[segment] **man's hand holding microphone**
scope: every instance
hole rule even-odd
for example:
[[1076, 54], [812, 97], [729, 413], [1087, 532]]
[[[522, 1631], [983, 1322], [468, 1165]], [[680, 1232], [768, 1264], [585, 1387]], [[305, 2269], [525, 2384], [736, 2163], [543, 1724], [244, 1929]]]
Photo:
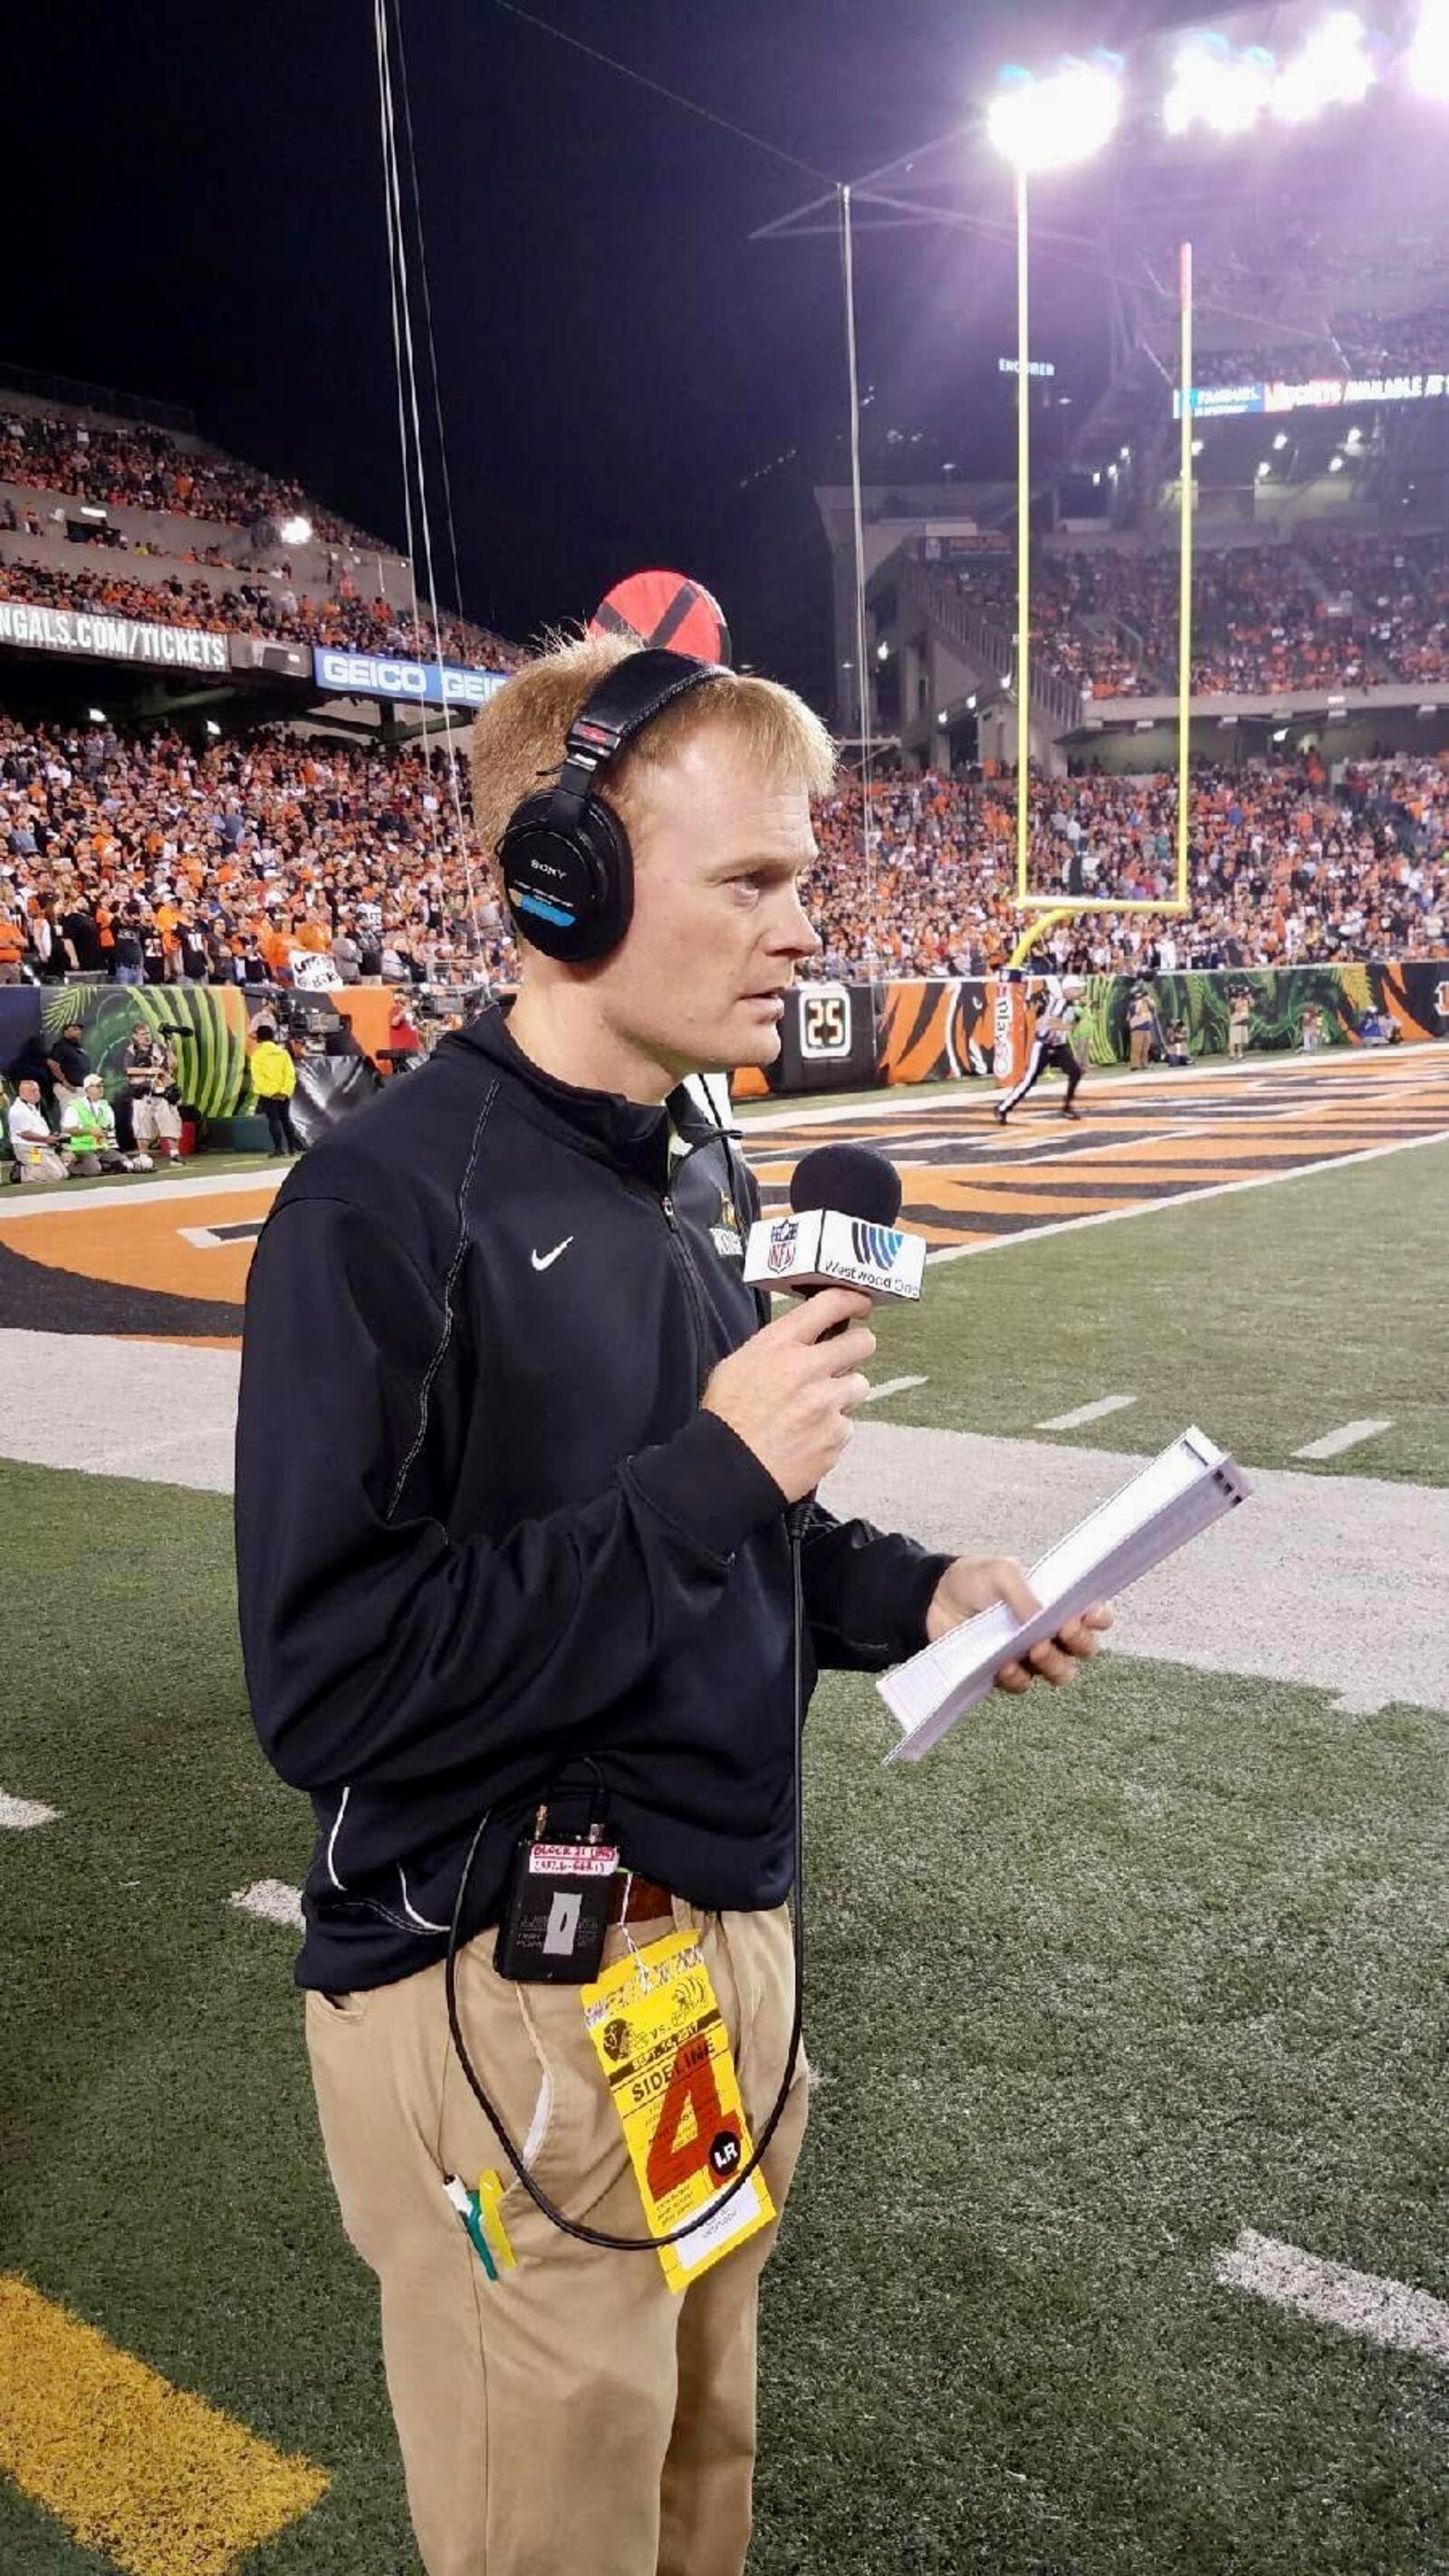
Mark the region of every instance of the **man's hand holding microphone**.
[[[877, 1297], [891, 1290], [800, 1281], [810, 1292], [712, 1371], [702, 1404], [729, 1424], [778, 1485], [788, 1505], [804, 1500], [835, 1466], [854, 1430], [854, 1413], [870, 1392], [864, 1371], [877, 1346], [868, 1320]], [[882, 1230], [893, 1227], [900, 1200], [899, 1179], [884, 1158], [860, 1147], [828, 1147], [802, 1159], [791, 1185], [792, 1210], [830, 1208], [834, 1217], [872, 1235], [862, 1270], [879, 1269]], [[1005, 1556], [961, 1556], [944, 1573], [928, 1608], [928, 1642], [1000, 1601], [1021, 1621], [1039, 1608], [1020, 1560]], [[1036, 1678], [1060, 1688], [1095, 1654], [1114, 1620], [1110, 1605], [1096, 1604], [996, 1674], [995, 1687], [1009, 1693], [1024, 1693]]]
[[853, 1430], [853, 1413], [870, 1391], [864, 1368], [876, 1350], [876, 1337], [868, 1326], [872, 1300], [859, 1290], [835, 1286], [803, 1299], [715, 1368], [706, 1386], [703, 1405], [728, 1423], [776, 1482], [788, 1504], [805, 1499], [838, 1461]]

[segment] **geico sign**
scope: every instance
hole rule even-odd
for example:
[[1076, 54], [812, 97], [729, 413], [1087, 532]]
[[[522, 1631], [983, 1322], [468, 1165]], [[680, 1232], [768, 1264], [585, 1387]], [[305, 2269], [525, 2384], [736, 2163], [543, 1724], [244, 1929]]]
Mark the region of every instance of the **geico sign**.
[[432, 664], [319, 648], [314, 650], [314, 675], [319, 685], [343, 693], [479, 707], [502, 685], [502, 674], [471, 671], [454, 666]]

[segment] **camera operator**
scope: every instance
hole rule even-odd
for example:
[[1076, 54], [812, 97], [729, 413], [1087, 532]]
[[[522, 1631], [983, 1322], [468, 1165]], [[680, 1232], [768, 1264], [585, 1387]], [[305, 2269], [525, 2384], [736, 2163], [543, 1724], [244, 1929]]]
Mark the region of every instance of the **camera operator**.
[[[676, 1926], [691, 1935], [712, 1983], [752, 2139], [783, 2104], [760, 2174], [780, 2210], [806, 2126], [805, 2067], [792, 2050], [797, 1641], [807, 1695], [818, 1665], [876, 1672], [995, 1600], [1032, 1606], [1020, 1566], [999, 1556], [947, 1559], [809, 1501], [848, 1440], [874, 1345], [863, 1297], [833, 1289], [764, 1324], [741, 1261], [749, 1175], [685, 1078], [776, 1061], [786, 987], [820, 948], [799, 898], [834, 754], [815, 716], [786, 689], [607, 638], [559, 646], [523, 668], [473, 720], [474, 813], [486, 848], [513, 822], [502, 863], [525, 959], [512, 1011], [488, 1008], [319, 1144], [281, 1189], [250, 1274], [238, 1441], [237, 1530], [242, 1636], [258, 1734], [281, 1777], [311, 1796], [317, 1831], [298, 1974], [325, 2147], [348, 2236], [380, 2280], [387, 2377], [427, 2576], [740, 2576], [751, 2526], [757, 2285], [775, 2225], [749, 2229], [673, 2289], [656, 2254], [577, 2243], [514, 2181], [497, 2204], [515, 2265], [492, 2284], [447, 2185], [501, 2163], [501, 2148], [449, 2045], [444, 1966], [456, 1907], [458, 2028], [527, 2167], [574, 2223], [634, 2239], [654, 2231], [576, 1987], [496, 1964], [528, 1888], [529, 1840], [569, 1811], [570, 1774], [586, 1756], [620, 1860], [595, 1926], [604, 1966], [640, 1950], [651, 1974]], [[1068, 1680], [1110, 1617], [1094, 1611], [999, 1677], [1008, 1691]]]
[[169, 1161], [179, 1160], [183, 1124], [175, 1097], [176, 1059], [167, 1039], [144, 1023], [138, 1023], [127, 1045], [124, 1064], [129, 1096], [130, 1140], [135, 1148]]

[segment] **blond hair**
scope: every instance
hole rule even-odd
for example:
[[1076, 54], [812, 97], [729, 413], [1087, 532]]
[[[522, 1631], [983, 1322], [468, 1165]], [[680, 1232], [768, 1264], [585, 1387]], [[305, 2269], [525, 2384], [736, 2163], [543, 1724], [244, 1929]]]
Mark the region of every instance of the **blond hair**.
[[[609, 672], [639, 648], [626, 637], [557, 638], [540, 656], [523, 666], [474, 717], [471, 757], [473, 809], [479, 848], [489, 862], [516, 805], [553, 783], [564, 761], [566, 736], [575, 718]], [[732, 673], [675, 699], [608, 768], [601, 792], [627, 820], [630, 780], [641, 769], [664, 761], [685, 741], [709, 726], [730, 731], [753, 770], [804, 788], [812, 798], [827, 793], [835, 778], [836, 751], [824, 724], [792, 690], [757, 675]]]

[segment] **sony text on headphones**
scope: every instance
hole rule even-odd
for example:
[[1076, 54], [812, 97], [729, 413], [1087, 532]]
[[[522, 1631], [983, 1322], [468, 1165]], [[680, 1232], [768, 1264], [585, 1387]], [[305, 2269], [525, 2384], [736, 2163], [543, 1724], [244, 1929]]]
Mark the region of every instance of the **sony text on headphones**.
[[514, 930], [537, 950], [568, 963], [588, 963], [607, 955], [624, 939], [633, 913], [634, 865], [627, 834], [619, 817], [595, 792], [599, 773], [675, 699], [726, 674], [725, 667], [662, 649], [645, 649], [618, 663], [586, 702], [569, 729], [561, 772], [554, 786], [529, 797], [515, 809], [496, 849]]

